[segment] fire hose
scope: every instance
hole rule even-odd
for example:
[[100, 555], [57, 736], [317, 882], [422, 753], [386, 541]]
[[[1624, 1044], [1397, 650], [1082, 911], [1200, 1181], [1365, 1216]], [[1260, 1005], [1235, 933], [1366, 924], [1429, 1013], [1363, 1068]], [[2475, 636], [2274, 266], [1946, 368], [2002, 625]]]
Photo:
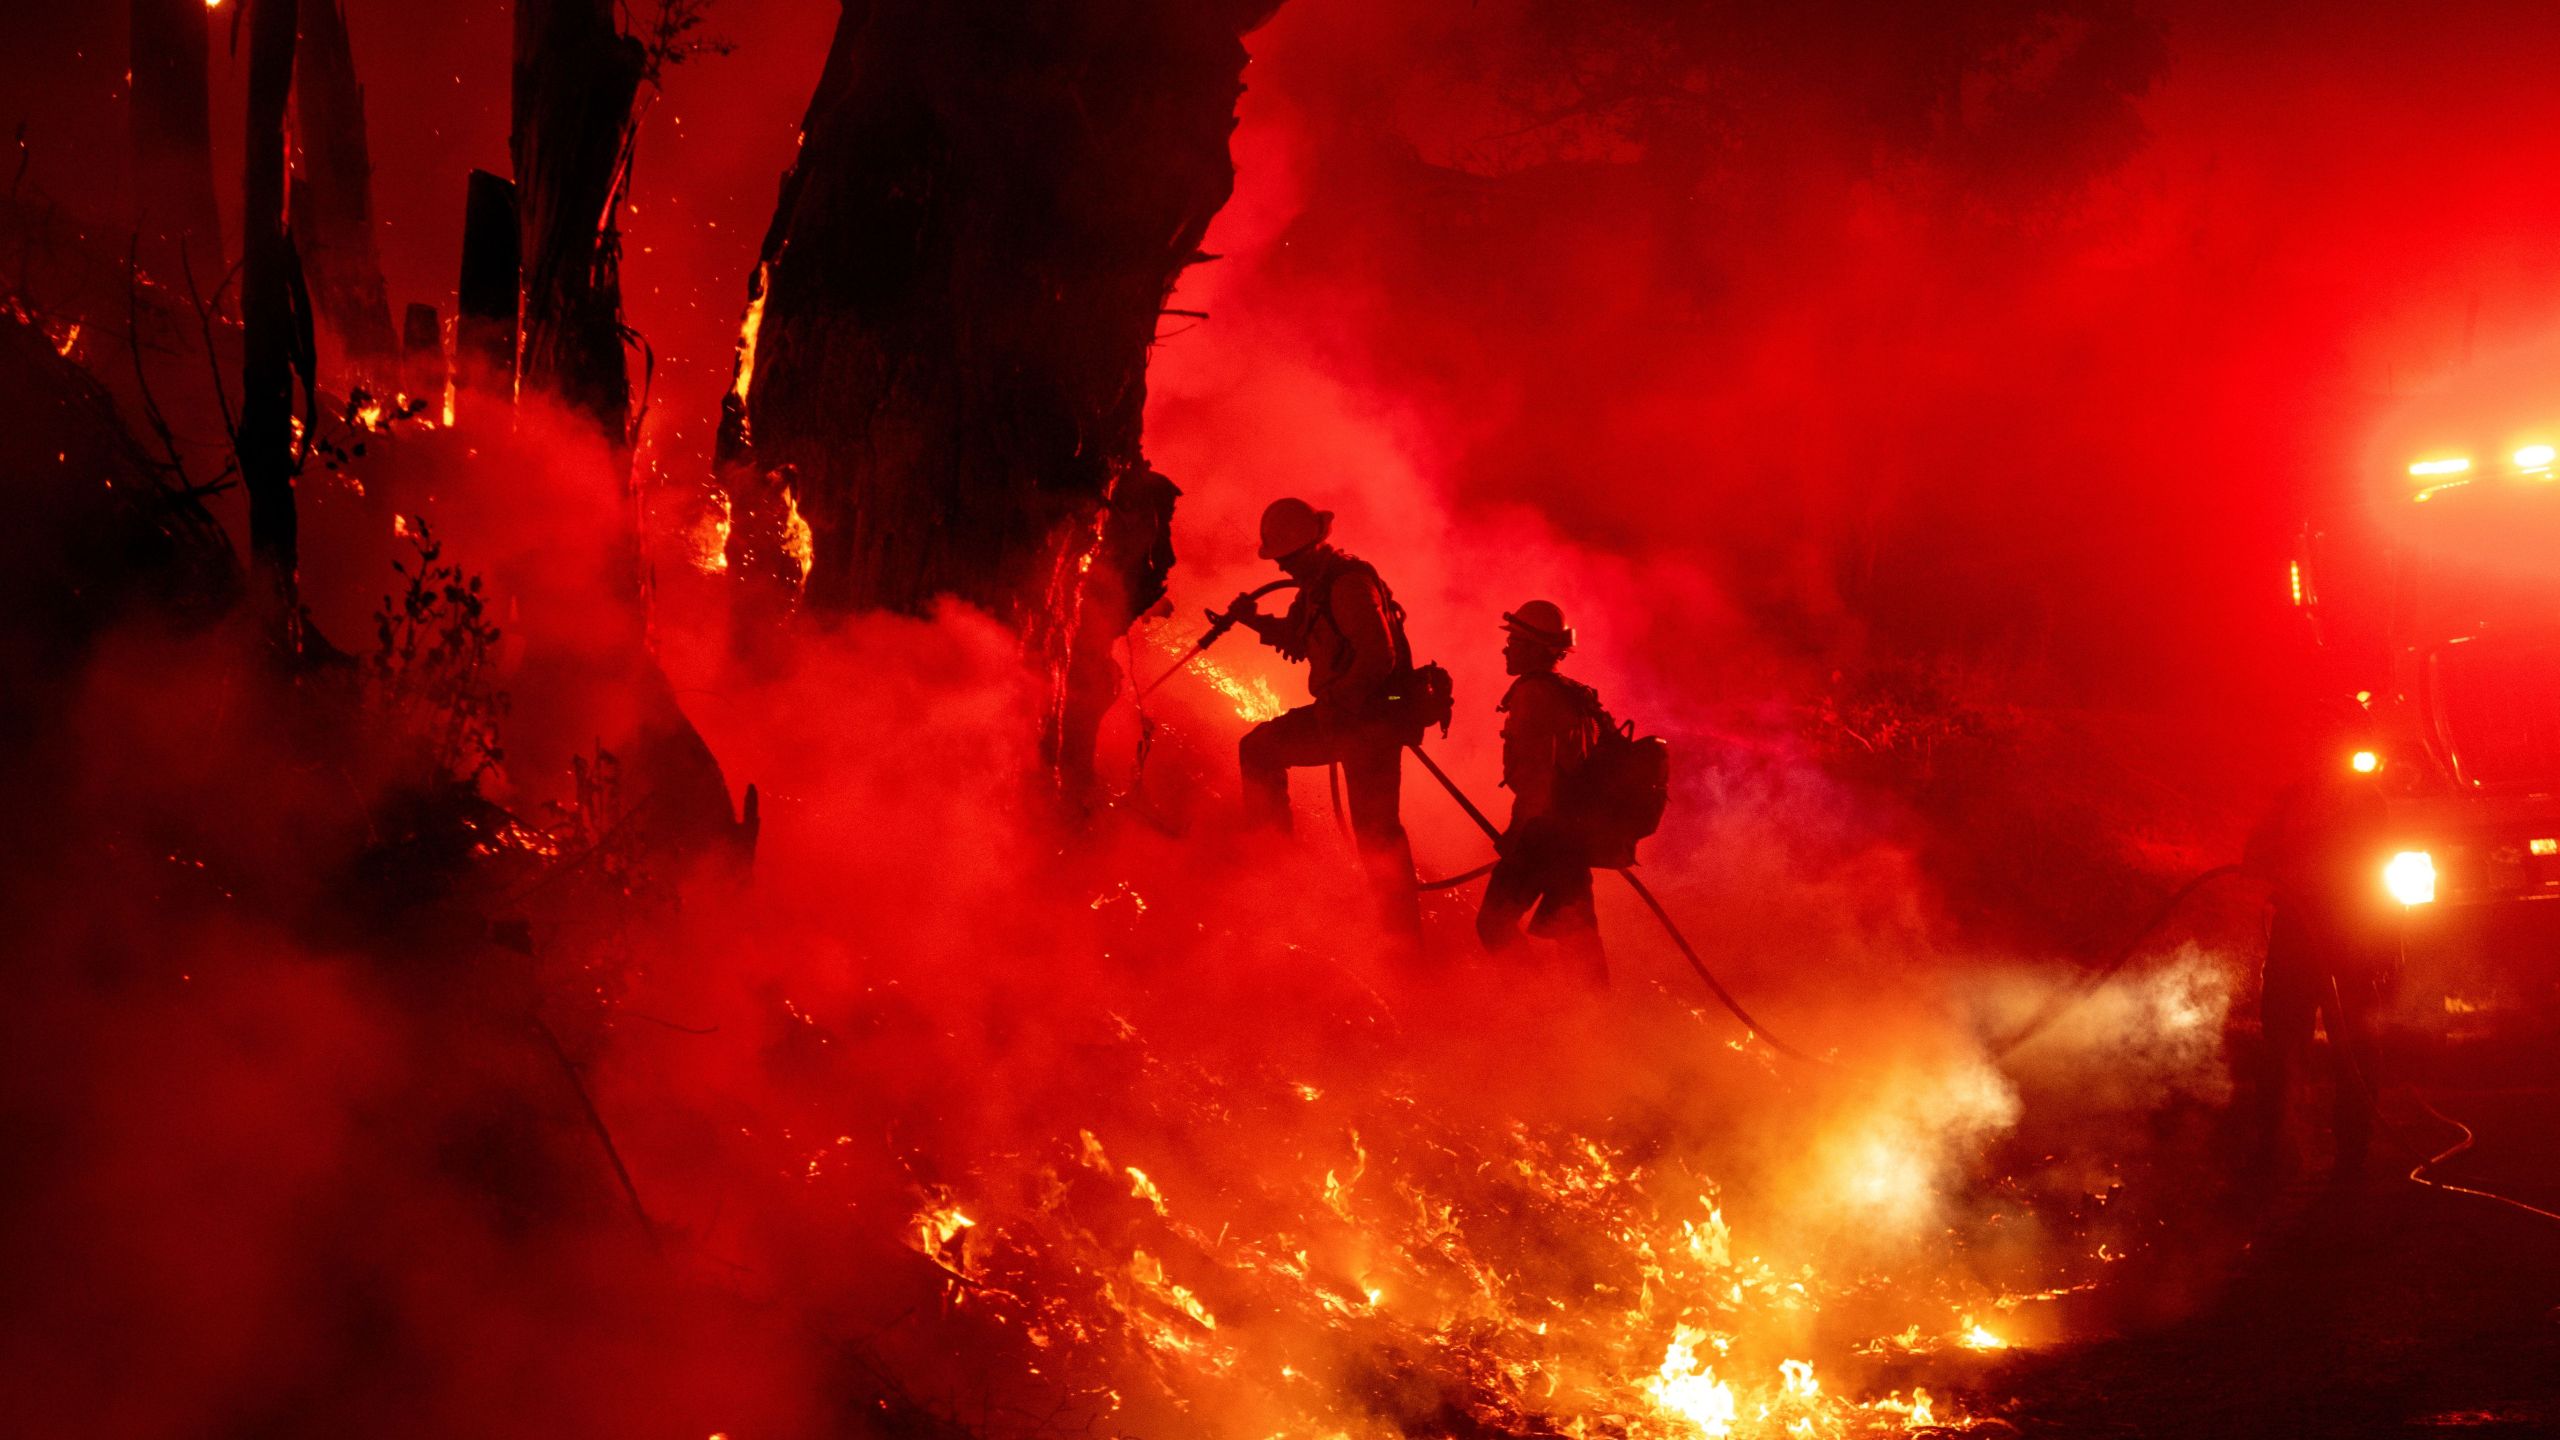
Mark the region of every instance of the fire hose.
[[[2430, 1154], [2413, 1144], [2381, 1111], [2379, 1086], [2358, 1060], [2352, 1045], [2334, 1036], [2331, 1042], [2339, 1057], [2344, 1077], [2352, 1079], [2357, 1097], [2392, 1144], [2402, 1152], [2401, 1158], [2414, 1162], [2404, 1178], [2419, 1186], [2498, 1203], [2539, 1219], [2560, 1223], [2560, 1213], [2490, 1190], [2455, 1184], [2430, 1177], [2430, 1171], [2473, 1149], [2477, 1136], [2468, 1124], [2441, 1111], [2413, 1085], [2406, 1087], [2411, 1098], [2432, 1118], [2458, 1132], [2459, 1138], [2451, 1145]], [[2332, 1015], [2344, 1014], [2344, 998], [2336, 975], [2330, 975], [2328, 982]]]
[[2227, 863], [2198, 873], [2162, 902], [2123, 948], [2103, 964], [2083, 973], [2077, 984], [2050, 1001], [2015, 1032], [1989, 1046], [1992, 1057], [2003, 1059], [2041, 1034], [2061, 1017], [2084, 1002], [2141, 952], [2143, 946], [2192, 896], [2212, 882], [2244, 874], [2242, 866]]
[[[1719, 981], [1650, 889], [1628, 867], [1608, 866], [1624, 879], [1663, 927], [1677, 949], [1718, 1001], [1749, 1031], [1783, 1056], [1816, 1065], [1829, 1063], [1785, 1043], [1752, 1016]], [[1498, 847], [1503, 835], [1443, 769], [1416, 743], [1408, 747], [1465, 813]], [[1430, 890], [1450, 888], [1487, 873], [1496, 867], [1498, 860], [1460, 875], [1422, 884], [1419, 888]]]
[[[2560, 1214], [2500, 1193], [2433, 1179], [2428, 1172], [2473, 1149], [2476, 1133], [2464, 1122], [2442, 1112], [2412, 1085], [2407, 1088], [2411, 1098], [2432, 1118], [2460, 1134], [2453, 1144], [2430, 1154], [2414, 1144], [2382, 1113], [2378, 1086], [2359, 1061], [2349, 1040], [2332, 1036], [2346, 1083], [2352, 1083], [2360, 1102], [2411, 1165], [2404, 1178], [2420, 1186], [2491, 1201], [2548, 1221], [2560, 1222]], [[2016, 1031], [1990, 1048], [1994, 1058], [2006, 1058], [2093, 994], [2136, 955], [2145, 943], [2191, 896], [2213, 881], [2246, 873], [2242, 866], [2227, 864], [2201, 872], [2164, 900], [2130, 943]], [[2331, 1016], [2345, 1015], [2344, 997], [2335, 974], [2328, 977]]]
[[1132, 703], [1141, 703], [1159, 687], [1186, 669], [1244, 618], [1244, 602], [1255, 601], [1278, 590], [1297, 587], [1300, 582], [1293, 578], [1286, 578], [1260, 586], [1240, 597], [1238, 602], [1222, 612], [1206, 612], [1210, 623], [1209, 629], [1175, 663], [1136, 693]]

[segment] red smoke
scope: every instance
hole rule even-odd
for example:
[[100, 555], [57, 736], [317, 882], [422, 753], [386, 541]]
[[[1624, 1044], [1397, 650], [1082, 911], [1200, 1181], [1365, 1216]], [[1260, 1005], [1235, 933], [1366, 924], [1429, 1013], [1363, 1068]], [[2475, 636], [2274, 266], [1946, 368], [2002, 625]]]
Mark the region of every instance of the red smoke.
[[[1105, 731], [1121, 807], [1077, 843], [1022, 806], [1028, 706], [1006, 636], [971, 614], [853, 621], [751, 679], [718, 663], [719, 621], [672, 583], [655, 624], [679, 700], [766, 821], [753, 884], [659, 876], [636, 914], [580, 888], [491, 902], [525, 933], [392, 933], [337, 869], [378, 795], [322, 765], [222, 639], [123, 636], [89, 667], [36, 823], [93, 866], [32, 863], [9, 884], [28, 981], [7, 1023], [10, 1264], [26, 1295], [0, 1361], [30, 1427], [70, 1433], [840, 1433], [1043, 1386], [1039, 1365], [1114, 1384], [1156, 1429], [1248, 1430], [1312, 1412], [1160, 1366], [1131, 1320], [1057, 1363], [981, 1291], [1047, 1259], [1060, 1296], [1130, 1287], [1135, 1249], [1272, 1353], [1311, 1354], [1362, 1415], [1412, 1418], [1380, 1370], [1426, 1327], [1376, 1298], [1351, 1340], [1303, 1325], [1220, 1247], [1308, 1237], [1308, 1274], [1347, 1293], [1401, 1259], [1382, 1214], [1445, 1200], [1450, 1245], [1533, 1260], [1555, 1290], [1626, 1279], [1595, 1215], [1556, 1200], [1578, 1135], [1651, 1176], [1710, 1182], [1754, 1254], [1889, 1276], [1830, 1322], [1758, 1311], [1743, 1349], [1763, 1371], [1801, 1352], [1865, 1381], [1853, 1344], [2071, 1278], [2096, 1240], [2017, 1192], [2097, 1193], [2125, 1172], [2060, 1142], [2158, 1105], [2213, 1101], [2233, 957], [2210, 950], [2108, 993], [2091, 1023], [2006, 1075], [1985, 1061], [1967, 1010], [2019, 1011], [2035, 982], [1980, 983], [1957, 913], [2003, 906], [2014, 872], [1949, 896], [1931, 844], [1971, 820], [1886, 802], [1824, 766], [1805, 714], [1843, 676], [1939, 661], [1982, 697], [2191, 714], [2148, 758], [2227, 760], [2261, 701], [2294, 693], [2279, 587], [2290, 526], [2345, 478], [2387, 396], [2543, 336], [2559, 302], [2540, 152], [2560, 101], [2526, 65], [2560, 23], [2535, 6], [2285, 24], [2206, 7], [2079, 6], [2067, 25], [1998, 6], [1979, 46], [1844, 5], [1803, 7], [1701, 38], [1703, 102], [1554, 118], [1559, 47], [1600, 43], [1571, 6], [1289, 3], [1253, 43], [1233, 200], [1175, 299], [1152, 379], [1149, 454], [1184, 487], [1173, 620], [1142, 629], [1133, 668], [1151, 678], [1212, 606], [1260, 579], [1251, 517], [1282, 492], [1325, 504], [1411, 608], [1417, 648], [1459, 674], [1461, 726], [1439, 752], [1489, 802], [1499, 611], [1545, 594], [1583, 631], [1573, 670], [1684, 747], [1683, 794], [1649, 871], [1734, 985], [1799, 1044], [1852, 1051], [1848, 1075], [1787, 1073], [1713, 1012], [1623, 894], [1603, 900], [1622, 985], [1608, 1003], [1473, 971], [1419, 986], [1368, 963], [1349, 866], [1311, 789], [1296, 848], [1245, 848], [1226, 830], [1235, 707], [1190, 678], [1131, 713]], [[820, 0], [721, 0], [711, 25], [738, 48], [681, 66], [646, 121], [626, 237], [626, 296], [657, 361], [643, 460], [670, 487], [700, 478], [754, 249], [837, 7]], [[600, 462], [532, 417], [516, 441], [383, 439], [346, 487], [307, 482], [311, 584], [323, 629], [357, 646], [400, 549], [389, 516], [431, 510], [456, 559], [491, 577], [510, 633], [603, 646], [623, 617], [602, 599], [620, 499]], [[354, 4], [393, 297], [450, 300], [463, 171], [505, 162], [505, 6]], [[30, 180], [78, 212], [122, 214], [110, 114], [122, 45], [113, 8], [32, 16], [4, 63], [30, 105]], [[524, 814], [564, 795], [567, 759], [628, 722], [609, 697], [520, 693], [502, 794]], [[1021, 1245], [959, 1281], [909, 1241], [912, 1216], [949, 1201]], [[1481, 838], [1410, 768], [1406, 807], [1426, 872], [1475, 864]], [[1296, 676], [1234, 636], [1211, 659], [1295, 701]], [[1537, 1184], [1503, 1189], [1443, 1154], [1555, 1160]], [[1687, 7], [1623, 5], [1625, 47], [1656, 44]], [[586, 1087], [657, 1237], [645, 1236], [584, 1112]], [[1129, 1169], [1158, 1184], [1195, 1248], [1173, 1252]], [[1663, 1189], [1644, 1220], [1697, 1223], [1702, 1196]], [[2210, 830], [2185, 816], [2147, 841], [2185, 860]], [[1371, 1175], [1329, 1220], [1315, 1183]], [[2192, 1161], [2187, 1130], [2132, 1163]]]

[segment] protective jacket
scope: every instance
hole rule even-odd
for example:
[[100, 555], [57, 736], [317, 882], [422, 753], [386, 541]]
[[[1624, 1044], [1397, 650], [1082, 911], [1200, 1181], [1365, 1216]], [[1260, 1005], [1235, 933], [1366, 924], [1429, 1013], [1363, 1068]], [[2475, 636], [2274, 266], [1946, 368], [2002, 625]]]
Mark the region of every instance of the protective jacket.
[[1255, 617], [1246, 622], [1287, 658], [1309, 664], [1309, 692], [1321, 704], [1360, 713], [1383, 709], [1388, 682], [1411, 662], [1402, 633], [1402, 611], [1372, 565], [1355, 557], [1323, 545], [1288, 611], [1278, 617]]
[[1558, 809], [1562, 782], [1586, 761], [1597, 742], [1600, 707], [1597, 693], [1589, 687], [1551, 672], [1518, 676], [1498, 707], [1503, 714], [1503, 785], [1513, 792], [1512, 822], [1515, 828], [1523, 821], [1551, 817]]

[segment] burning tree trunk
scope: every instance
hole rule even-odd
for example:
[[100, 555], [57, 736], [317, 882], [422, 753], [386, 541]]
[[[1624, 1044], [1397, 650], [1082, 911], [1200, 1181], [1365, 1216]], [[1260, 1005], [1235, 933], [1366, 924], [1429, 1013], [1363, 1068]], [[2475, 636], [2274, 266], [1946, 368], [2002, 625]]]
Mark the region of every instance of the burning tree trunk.
[[879, 0], [847, 6], [764, 247], [723, 445], [723, 474], [734, 498], [772, 489], [765, 512], [738, 505], [731, 545], [754, 560], [784, 549], [793, 512], [807, 524], [806, 604], [821, 610], [919, 610], [940, 595], [957, 596], [1013, 624], [1049, 688], [1045, 747], [1073, 787], [1090, 750], [1091, 722], [1116, 688], [1107, 646], [1162, 589], [1173, 488], [1146, 468], [1140, 446], [1146, 358], [1165, 298], [1233, 184], [1228, 145], [1245, 54], [1240, 38], [1274, 8], [1268, 0], [1128, 0], [1026, 9], [1003, 0]]
[[299, 0], [301, 20], [294, 121], [307, 183], [297, 186], [293, 217], [318, 316], [338, 335], [356, 369], [379, 386], [399, 353], [375, 237], [371, 197], [371, 171], [363, 91], [358, 79], [340, 0]]
[[275, 607], [272, 618], [289, 636], [296, 610], [298, 526], [294, 488], [297, 461], [292, 419], [294, 372], [309, 375], [310, 321], [287, 215], [287, 146], [285, 125], [296, 51], [297, 0], [255, 0], [250, 11], [242, 286], [243, 392], [236, 443], [247, 501], [251, 550], [263, 601]]
[[516, 0], [511, 145], [518, 194], [525, 305], [520, 376], [527, 384], [549, 390], [595, 423], [618, 449], [626, 442], [630, 401], [618, 278], [619, 240], [613, 217], [627, 163], [633, 106], [649, 58], [641, 41], [619, 32], [610, 0]]
[[131, 156], [136, 226], [156, 263], [174, 261], [183, 237], [188, 259], [202, 274], [217, 275], [224, 268], [210, 148], [209, 17], [202, 0], [133, 0], [130, 6]]

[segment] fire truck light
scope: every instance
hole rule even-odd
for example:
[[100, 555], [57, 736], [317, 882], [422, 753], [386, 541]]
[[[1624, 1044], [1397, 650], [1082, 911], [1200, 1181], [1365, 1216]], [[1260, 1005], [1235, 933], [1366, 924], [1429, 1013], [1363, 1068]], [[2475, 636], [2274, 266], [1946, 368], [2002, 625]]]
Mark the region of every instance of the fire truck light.
[[2531, 839], [2528, 846], [2530, 853], [2536, 856], [2549, 856], [2560, 855], [2560, 838], [2543, 837]]
[[2408, 473], [2414, 477], [2431, 477], [2463, 474], [2471, 469], [2471, 461], [2464, 457], [2450, 458], [2417, 462], [2408, 466]]
[[2560, 450], [2549, 444], [2537, 444], [2521, 448], [2514, 453], [2513, 460], [2518, 468], [2527, 471], [2549, 469], [2560, 456]]
[[2437, 876], [2430, 854], [2425, 851], [2403, 851], [2394, 855], [2384, 867], [2382, 876], [2385, 888], [2402, 905], [2412, 907], [2433, 902], [2436, 898]]
[[2354, 771], [2361, 774], [2373, 774], [2380, 768], [2380, 758], [2377, 753], [2371, 750], [2358, 750], [2351, 756], [2350, 765]]
[[2301, 563], [2293, 560], [2290, 564], [2290, 579], [2292, 604], [2298, 608], [2305, 603], [2305, 590]]

